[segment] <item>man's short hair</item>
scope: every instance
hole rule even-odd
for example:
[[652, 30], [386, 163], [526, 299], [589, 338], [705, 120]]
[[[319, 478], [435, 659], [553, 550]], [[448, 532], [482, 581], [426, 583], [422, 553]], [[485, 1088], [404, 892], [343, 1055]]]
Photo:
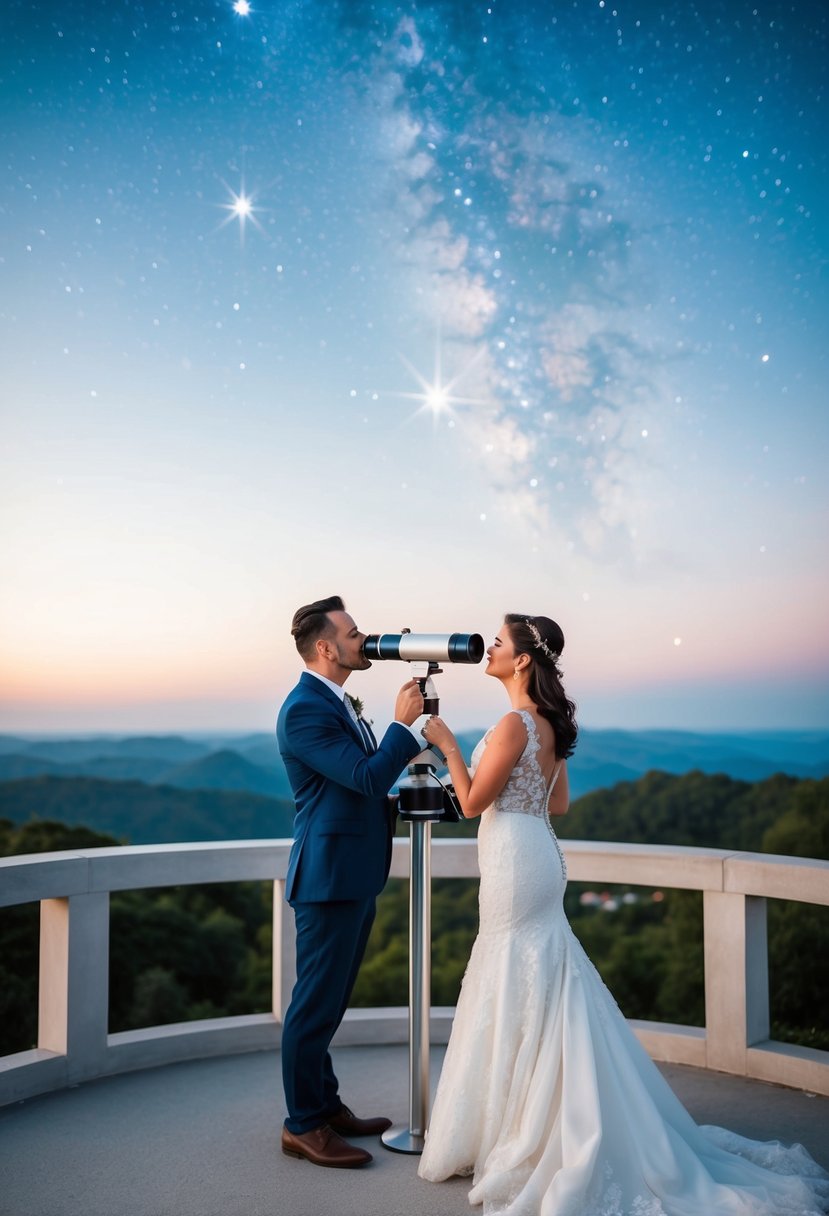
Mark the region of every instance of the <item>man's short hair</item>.
[[301, 607], [295, 612], [292, 622], [291, 632], [300, 655], [306, 662], [314, 658], [317, 639], [333, 636], [335, 628], [328, 615], [331, 611], [345, 611], [345, 604], [340, 596], [332, 596]]

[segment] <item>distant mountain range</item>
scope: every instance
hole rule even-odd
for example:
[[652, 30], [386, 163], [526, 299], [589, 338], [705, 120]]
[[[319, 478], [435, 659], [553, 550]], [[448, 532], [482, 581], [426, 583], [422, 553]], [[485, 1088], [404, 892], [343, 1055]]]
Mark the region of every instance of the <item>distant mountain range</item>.
[[223, 740], [202, 741], [178, 736], [112, 738], [108, 737], [50, 740], [27, 740], [12, 736], [0, 736], [0, 782], [44, 776], [69, 778], [82, 776], [111, 781], [138, 781], [150, 785], [192, 790], [236, 790], [276, 799], [292, 799], [291, 789], [277, 748], [275, 735], [262, 734], [237, 738], [226, 744]]
[[[576, 752], [567, 762], [571, 793], [573, 800], [598, 789], [609, 788], [623, 781], [635, 781], [649, 771], [661, 771], [677, 775], [696, 770], [710, 774], [721, 773], [738, 780], [757, 782], [779, 772], [795, 777], [818, 778], [829, 775], [829, 732], [765, 732], [732, 734], [720, 733], [702, 734], [678, 731], [581, 730], [579, 734]], [[460, 738], [464, 752], [471, 752], [479, 735], [465, 732]]]
[[178, 736], [89, 737], [53, 740], [0, 736], [0, 816], [21, 824], [33, 818], [85, 825], [136, 844], [235, 839], [285, 838], [292, 835], [294, 809], [291, 791], [273, 735], [235, 737], [231, 748], [219, 740], [204, 741]]
[[140, 781], [109, 781], [92, 778], [43, 776], [0, 784], [0, 816], [20, 825], [34, 819], [84, 826], [132, 844], [283, 838], [292, 836], [294, 810], [292, 801], [267, 798], [237, 790], [177, 789], [170, 786], [150, 786]]
[[[201, 738], [177, 735], [115, 737], [109, 735], [55, 739], [0, 735], [0, 784], [43, 777], [62, 778], [84, 777], [107, 782], [135, 782], [187, 791], [242, 792], [264, 798], [291, 801], [291, 791], [273, 733]], [[694, 770], [725, 775], [754, 783], [780, 771], [791, 776], [818, 778], [829, 774], [829, 732], [782, 732], [700, 734], [676, 731], [583, 730], [575, 754], [568, 762], [572, 798], [638, 778], [653, 769], [679, 775]], [[463, 732], [458, 738], [467, 760], [482, 732]], [[14, 792], [0, 785], [0, 814]]]

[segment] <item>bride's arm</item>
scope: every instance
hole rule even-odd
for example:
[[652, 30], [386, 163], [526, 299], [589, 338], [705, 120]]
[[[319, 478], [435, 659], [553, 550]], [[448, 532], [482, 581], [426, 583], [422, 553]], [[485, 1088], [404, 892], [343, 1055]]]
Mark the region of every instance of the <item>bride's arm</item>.
[[527, 742], [527, 729], [519, 714], [507, 713], [492, 730], [473, 777], [466, 766], [454, 735], [442, 720], [436, 717], [429, 720], [429, 741], [435, 743], [444, 753], [452, 782], [465, 819], [477, 817], [489, 807], [504, 787]]

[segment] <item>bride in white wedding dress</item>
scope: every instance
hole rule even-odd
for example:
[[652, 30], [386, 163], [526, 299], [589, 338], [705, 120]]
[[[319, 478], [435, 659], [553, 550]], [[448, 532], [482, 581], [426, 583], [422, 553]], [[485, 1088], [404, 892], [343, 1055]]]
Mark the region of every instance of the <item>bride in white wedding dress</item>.
[[576, 740], [574, 705], [566, 699], [557, 662], [565, 641], [559, 627], [547, 618], [509, 615], [488, 653], [487, 673], [502, 681], [513, 707], [476, 747], [470, 776], [451, 731], [439, 717], [429, 719], [422, 733], [443, 750], [465, 817], [483, 815], [478, 836], [480, 872], [480, 926], [465, 975], [419, 1169], [420, 1177], [436, 1182], [457, 1174], [473, 1176], [469, 1201], [489, 1216], [815, 1216], [829, 1207], [829, 1176], [802, 1147], [751, 1141], [717, 1127], [697, 1127], [639, 1043], [570, 928], [562, 908], [567, 868], [548, 816], [565, 813], [569, 800], [565, 762]]

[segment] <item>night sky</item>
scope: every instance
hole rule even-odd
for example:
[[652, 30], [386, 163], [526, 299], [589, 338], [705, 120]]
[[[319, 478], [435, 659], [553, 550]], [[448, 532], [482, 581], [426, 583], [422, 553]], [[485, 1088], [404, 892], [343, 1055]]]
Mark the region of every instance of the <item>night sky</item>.
[[[489, 641], [508, 610], [555, 616], [567, 636], [564, 670], [586, 726], [829, 728], [827, 517], [827, 10], [809, 3], [419, 3], [36, 3], [6, 3], [0, 60], [2, 417], [0, 421], [0, 730], [267, 728], [299, 665], [287, 629], [298, 604], [339, 592], [363, 629], [480, 630]], [[445, 674], [443, 712], [458, 727], [489, 725], [503, 696], [478, 670]], [[389, 664], [350, 683], [382, 715], [406, 670]]]

